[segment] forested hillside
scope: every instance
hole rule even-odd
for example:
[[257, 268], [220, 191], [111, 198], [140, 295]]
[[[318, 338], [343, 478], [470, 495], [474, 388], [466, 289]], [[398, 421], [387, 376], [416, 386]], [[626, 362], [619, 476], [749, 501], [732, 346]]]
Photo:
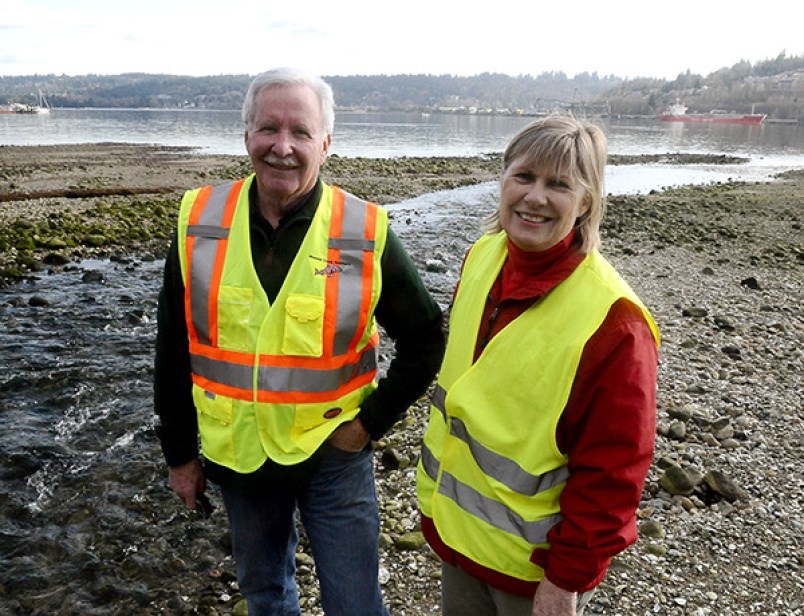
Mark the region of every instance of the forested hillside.
[[[443, 75], [424, 75], [324, 76], [332, 84], [339, 109], [402, 110], [485, 113], [536, 113], [564, 108], [581, 109], [592, 114], [653, 115], [678, 98], [695, 111], [707, 111], [714, 108], [745, 112], [752, 108], [773, 118], [804, 119], [804, 57], [781, 53], [778, 57], [753, 64], [743, 61], [705, 76], [686, 72], [671, 80], [641, 78], [632, 80], [586, 72], [571, 77], [561, 72], [514, 76], [486, 73], [470, 77]], [[238, 109], [252, 75], [220, 75], [200, 77], [132, 73], [117, 75], [94, 75], [72, 76], [44, 75], [0, 77], [0, 104], [35, 102], [39, 92], [43, 92], [53, 107], [151, 107], [189, 107], [213, 109]]]
[[789, 57], [782, 53], [777, 58], [754, 64], [743, 61], [728, 68], [723, 68], [704, 77], [687, 71], [671, 81], [648, 79], [625, 80], [604, 95], [611, 107], [611, 113], [625, 115], [630, 114], [641, 115], [658, 113], [669, 103], [681, 98], [692, 112], [707, 112], [713, 109], [720, 109], [739, 112], [750, 112], [753, 108], [758, 113], [768, 114], [768, 118], [804, 120], [804, 56]]

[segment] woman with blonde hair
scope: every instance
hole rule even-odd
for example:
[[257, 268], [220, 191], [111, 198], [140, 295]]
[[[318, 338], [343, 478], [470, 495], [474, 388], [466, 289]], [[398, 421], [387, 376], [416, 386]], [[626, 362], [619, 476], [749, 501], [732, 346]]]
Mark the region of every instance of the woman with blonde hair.
[[417, 476], [423, 533], [442, 561], [442, 611], [443, 615], [572, 616], [581, 613], [614, 556], [636, 540], [635, 513], [653, 453], [659, 332], [647, 308], [599, 251], [599, 227], [604, 212], [603, 189], [607, 149], [605, 136], [597, 126], [565, 116], [552, 116], [532, 122], [515, 135], [504, 152], [498, 209], [486, 220], [484, 235], [468, 251], [451, 310], [448, 345], [432, 404]]

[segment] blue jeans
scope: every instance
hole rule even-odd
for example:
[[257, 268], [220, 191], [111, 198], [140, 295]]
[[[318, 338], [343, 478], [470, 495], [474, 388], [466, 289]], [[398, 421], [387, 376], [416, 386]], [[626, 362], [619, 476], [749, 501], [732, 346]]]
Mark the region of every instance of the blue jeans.
[[383, 605], [378, 578], [379, 560], [379, 519], [374, 479], [373, 456], [371, 446], [358, 453], [345, 452], [326, 443], [322, 446], [320, 465], [310, 481], [298, 486], [282, 485], [259, 491], [220, 486], [233, 537], [233, 549], [240, 591], [247, 601], [249, 616], [298, 616], [300, 612], [295, 576], [295, 553], [298, 541], [295, 514], [297, 508], [312, 549], [321, 590], [322, 605], [327, 616], [388, 616], [388, 611]]

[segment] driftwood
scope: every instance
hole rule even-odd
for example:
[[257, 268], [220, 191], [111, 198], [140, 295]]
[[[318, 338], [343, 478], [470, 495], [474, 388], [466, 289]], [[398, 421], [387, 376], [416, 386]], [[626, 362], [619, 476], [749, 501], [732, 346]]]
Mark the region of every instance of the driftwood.
[[141, 188], [119, 187], [109, 187], [105, 188], [73, 188], [50, 190], [31, 191], [0, 193], [0, 202], [17, 201], [24, 201], [42, 198], [87, 198], [111, 196], [129, 196], [143, 194], [162, 194], [172, 192], [180, 189], [176, 187], [151, 187]]

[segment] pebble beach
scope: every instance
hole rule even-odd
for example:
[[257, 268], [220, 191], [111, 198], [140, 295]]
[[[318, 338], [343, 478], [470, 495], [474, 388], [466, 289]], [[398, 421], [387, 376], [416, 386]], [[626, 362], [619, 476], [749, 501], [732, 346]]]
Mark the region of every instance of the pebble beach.
[[[614, 615], [804, 615], [802, 503], [804, 499], [802, 376], [804, 372], [804, 311], [802, 307], [804, 168], [764, 182], [675, 187], [642, 195], [609, 195], [601, 249], [650, 308], [661, 330], [656, 451], [638, 512], [640, 540], [615, 559], [586, 613]], [[138, 481], [127, 481], [119, 496], [123, 517], [116, 521], [77, 514], [87, 503], [66, 493], [64, 519], [90, 538], [67, 553], [32, 554], [9, 548], [8, 534], [28, 512], [9, 491], [0, 498], [0, 614], [246, 614], [237, 589], [222, 506], [213, 487], [210, 498], [219, 509], [210, 520], [197, 520], [164, 487], [162, 458], [151, 426], [141, 433]], [[183, 190], [248, 174], [247, 157], [200, 155], [188, 149], [114, 144], [0, 148], [0, 277], [7, 300], [0, 302], [0, 324], [35, 310], [36, 278], [80, 264], [86, 258], [160, 259], [165, 250]], [[469, 213], [458, 189], [497, 180], [500, 159], [493, 156], [475, 158], [330, 159], [323, 170], [324, 179], [388, 207], [393, 227], [413, 257], [429, 289], [444, 308], [448, 307], [464, 253], [478, 236], [480, 220], [496, 206], [491, 193]], [[420, 535], [413, 477], [428, 407], [424, 397], [376, 448], [377, 484], [381, 510], [383, 591], [394, 615], [438, 614], [439, 563]], [[302, 539], [297, 561], [304, 614], [322, 614], [313, 574], [314, 564]], [[75, 576], [55, 575], [35, 586], [21, 573], [30, 559], [76, 559]], [[22, 484], [37, 467], [23, 452], [1, 451], [0, 473]], [[133, 558], [119, 547], [140, 534], [151, 539]], [[157, 286], [142, 308], [153, 317]], [[88, 568], [81, 564], [99, 553], [104, 557]], [[0, 392], [12, 386], [0, 380]]]

